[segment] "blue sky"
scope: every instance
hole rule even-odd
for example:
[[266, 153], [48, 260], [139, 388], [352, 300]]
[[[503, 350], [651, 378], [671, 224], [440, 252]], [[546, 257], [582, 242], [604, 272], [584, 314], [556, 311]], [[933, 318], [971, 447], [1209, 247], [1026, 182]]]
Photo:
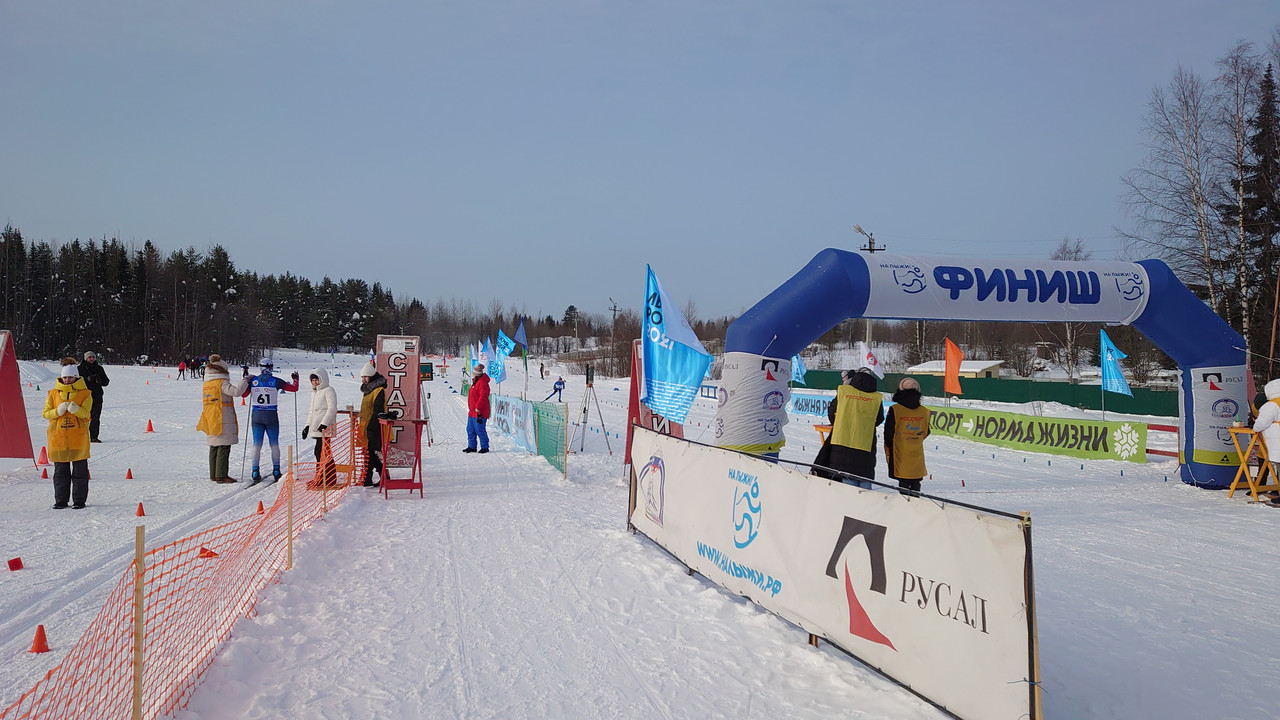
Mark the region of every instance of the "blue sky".
[[768, 294], [824, 247], [855, 249], [866, 241], [850, 229], [858, 222], [892, 253], [1045, 258], [1063, 237], [1080, 238], [1102, 260], [1121, 250], [1113, 228], [1126, 225], [1120, 177], [1143, 157], [1142, 116], [1152, 88], [1167, 82], [1179, 64], [1212, 78], [1216, 60], [1242, 39], [1265, 47], [1280, 19], [1275, 0], [1092, 2], [739, 2], [542, 0], [538, 2], [333, 1], [184, 3], [70, 0], [3, 3], [0, 14], [0, 215], [31, 239], [149, 238], [165, 251], [222, 243], [243, 270], [380, 281], [402, 296], [458, 298], [559, 317], [567, 305], [602, 314], [610, 300], [639, 311], [648, 262], [678, 301], [694, 300], [701, 318], [740, 313]]

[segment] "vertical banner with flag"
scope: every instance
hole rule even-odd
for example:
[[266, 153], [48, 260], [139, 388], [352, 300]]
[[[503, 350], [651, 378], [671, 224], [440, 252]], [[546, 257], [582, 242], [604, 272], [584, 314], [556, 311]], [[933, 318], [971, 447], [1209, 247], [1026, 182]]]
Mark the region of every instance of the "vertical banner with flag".
[[712, 356], [708, 354], [676, 306], [666, 294], [651, 267], [647, 266], [646, 294], [642, 338], [644, 386], [641, 400], [653, 410], [675, 422], [683, 423], [712, 361]]
[[798, 353], [792, 359], [792, 381], [798, 384], [805, 385], [805, 377], [807, 369]]
[[867, 368], [873, 372], [879, 379], [884, 379], [885, 374], [882, 366], [879, 362], [877, 358], [863, 341], [858, 341], [857, 346], [857, 350], [862, 366]]
[[959, 371], [964, 355], [958, 346], [948, 338], [945, 338], [945, 356], [944, 393], [958, 395], [962, 394], [959, 378]]
[[1120, 367], [1118, 361], [1128, 356], [1117, 348], [1103, 329], [1100, 329], [1101, 351], [1101, 373], [1103, 390], [1127, 395], [1132, 397], [1132, 393]]

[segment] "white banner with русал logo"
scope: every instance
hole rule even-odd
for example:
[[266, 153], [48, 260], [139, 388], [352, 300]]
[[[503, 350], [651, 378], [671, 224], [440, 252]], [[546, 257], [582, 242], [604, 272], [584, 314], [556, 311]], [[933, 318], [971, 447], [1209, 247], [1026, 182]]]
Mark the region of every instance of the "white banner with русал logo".
[[1189, 368], [1182, 371], [1189, 376], [1192, 394], [1192, 410], [1187, 416], [1187, 422], [1194, 423], [1194, 445], [1191, 461], [1211, 465], [1234, 466], [1240, 463], [1229, 429], [1235, 421], [1248, 421], [1250, 407], [1247, 395], [1247, 368], [1243, 365], [1232, 366], [1213, 366]]
[[727, 352], [724, 356], [717, 414], [713, 425], [716, 445], [756, 454], [778, 453], [785, 444], [784, 428], [788, 420], [786, 407], [790, 392], [791, 364], [788, 359], [770, 358], [746, 352]]
[[1141, 315], [1150, 296], [1150, 284], [1145, 268], [1135, 263], [1105, 262], [1029, 261], [939, 257], [872, 256], [866, 259], [871, 283], [865, 317], [964, 320], [1102, 322], [1128, 324]]
[[707, 447], [636, 428], [632, 449], [637, 499], [631, 522], [637, 529], [709, 579], [847, 650], [864, 662], [964, 719], [1039, 717], [1033, 685], [1036, 662], [1031, 653], [1026, 537], [1020, 520], [878, 490], [866, 491], [727, 450]]

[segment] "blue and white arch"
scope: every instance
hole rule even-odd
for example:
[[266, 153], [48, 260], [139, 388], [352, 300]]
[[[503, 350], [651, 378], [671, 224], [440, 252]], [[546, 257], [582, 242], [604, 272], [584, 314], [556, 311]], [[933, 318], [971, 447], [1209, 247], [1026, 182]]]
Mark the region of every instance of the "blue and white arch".
[[783, 447], [791, 357], [839, 323], [848, 318], [919, 319], [1132, 324], [1173, 359], [1180, 369], [1180, 474], [1185, 483], [1214, 488], [1229, 486], [1239, 461], [1227, 429], [1236, 415], [1248, 415], [1244, 339], [1183, 285], [1163, 262], [1041, 262], [943, 257], [866, 256], [828, 248], [814, 257], [805, 267], [736, 320], [727, 330], [724, 374], [715, 429], [718, 446], [756, 453], [776, 453]]

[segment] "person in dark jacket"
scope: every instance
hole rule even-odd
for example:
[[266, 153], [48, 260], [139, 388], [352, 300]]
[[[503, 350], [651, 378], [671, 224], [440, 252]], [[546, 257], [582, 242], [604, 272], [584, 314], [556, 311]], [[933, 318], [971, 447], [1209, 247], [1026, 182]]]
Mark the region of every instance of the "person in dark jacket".
[[930, 410], [921, 405], [922, 397], [918, 381], [910, 377], [904, 377], [899, 383], [898, 390], [893, 397], [894, 404], [889, 409], [885, 420], [884, 443], [889, 477], [898, 480], [900, 492], [905, 495], [915, 495], [919, 493], [922, 480], [927, 474], [924, 456], [923, 441], [930, 435]]
[[[367, 459], [362, 486], [374, 487], [379, 485], [383, 467], [382, 450], [382, 434], [379, 419], [386, 417], [386, 378], [377, 372], [371, 360], [361, 370], [361, 391], [363, 395], [359, 417], [359, 431], [357, 435], [357, 445], [366, 449]], [[378, 473], [379, 481], [372, 480], [374, 471]]]
[[91, 420], [89, 424], [89, 435], [91, 443], [100, 443], [99, 434], [103, 395], [103, 389], [111, 382], [104, 369], [98, 362], [98, 355], [93, 351], [88, 351], [84, 353], [84, 360], [78, 366], [78, 371], [85, 384], [90, 391], [93, 401], [91, 408]]
[[828, 408], [828, 417], [832, 424], [828, 466], [844, 475], [841, 479], [847, 483], [870, 489], [872, 485], [865, 481], [874, 479], [876, 460], [876, 428], [884, 422], [883, 396], [876, 390], [876, 377], [868, 370], [863, 368], [855, 372], [844, 371], [844, 383], [839, 387]]
[[463, 451], [464, 453], [477, 452], [477, 439], [479, 442], [479, 448], [478, 453], [488, 453], [489, 439], [485, 423], [490, 415], [490, 379], [484, 371], [484, 365], [480, 364], [475, 367], [473, 381], [468, 393], [468, 421], [467, 425], [468, 445]]

